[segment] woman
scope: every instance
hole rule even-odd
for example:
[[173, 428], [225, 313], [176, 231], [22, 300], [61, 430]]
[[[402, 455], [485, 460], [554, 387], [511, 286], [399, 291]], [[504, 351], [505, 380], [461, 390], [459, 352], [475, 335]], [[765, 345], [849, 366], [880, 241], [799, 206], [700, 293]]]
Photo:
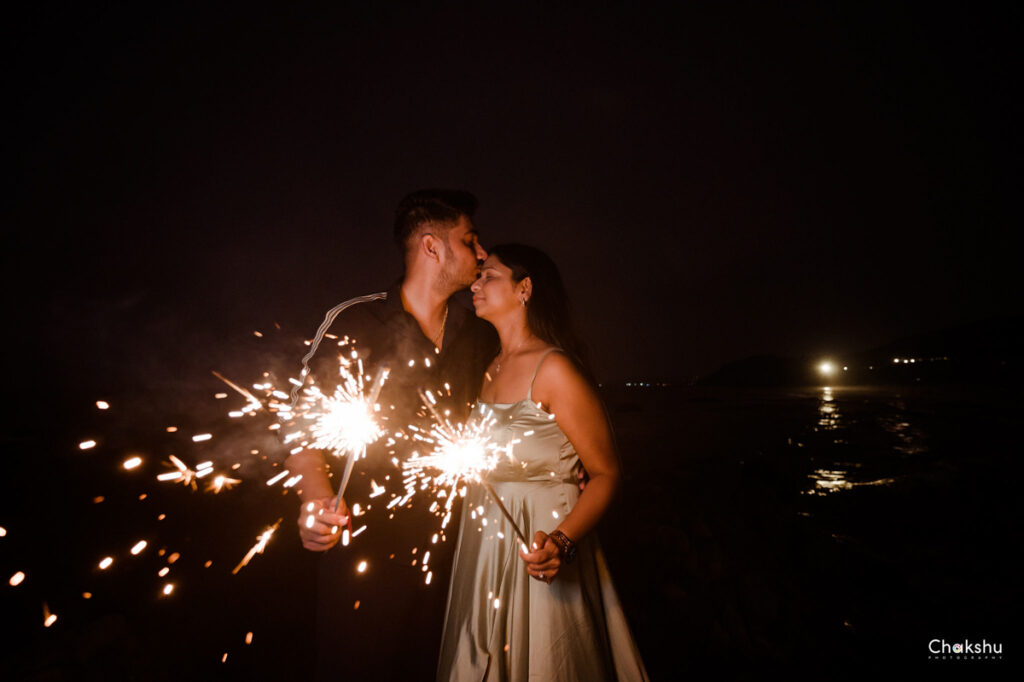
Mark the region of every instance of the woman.
[[[564, 288], [555, 264], [539, 250], [517, 244], [493, 248], [472, 288], [476, 314], [491, 323], [500, 335], [501, 351], [488, 367], [474, 415], [494, 417], [491, 438], [513, 450], [486, 478], [533, 547], [524, 552], [514, 530], [482, 486], [471, 486], [466, 496], [454, 564], [437, 680], [647, 680], [646, 673], [625, 621], [598, 543], [590, 532], [611, 503], [621, 476], [610, 429], [570, 325]], [[581, 494], [576, 480], [582, 465], [590, 478]]]

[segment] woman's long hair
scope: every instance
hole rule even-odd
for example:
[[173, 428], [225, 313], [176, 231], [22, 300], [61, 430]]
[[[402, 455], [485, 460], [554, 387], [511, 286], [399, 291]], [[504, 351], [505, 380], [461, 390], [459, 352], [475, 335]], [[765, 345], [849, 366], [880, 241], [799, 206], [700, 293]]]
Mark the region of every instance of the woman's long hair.
[[576, 333], [571, 319], [569, 302], [562, 279], [556, 265], [548, 255], [534, 247], [518, 244], [505, 244], [491, 247], [488, 252], [496, 257], [512, 271], [512, 280], [517, 283], [528, 277], [532, 280], [532, 293], [526, 304], [527, 323], [531, 332], [544, 341], [563, 350], [591, 384], [595, 380], [589, 364], [586, 348]]

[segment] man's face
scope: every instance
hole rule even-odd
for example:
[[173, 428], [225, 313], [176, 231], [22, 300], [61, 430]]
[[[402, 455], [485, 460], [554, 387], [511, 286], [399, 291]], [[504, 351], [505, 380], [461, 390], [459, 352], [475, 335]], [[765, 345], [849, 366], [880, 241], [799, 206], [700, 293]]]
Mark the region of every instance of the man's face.
[[486, 259], [488, 253], [478, 244], [478, 235], [470, 219], [462, 215], [452, 228], [447, 231], [441, 275], [442, 283], [453, 292], [470, 286], [479, 275], [481, 262]]

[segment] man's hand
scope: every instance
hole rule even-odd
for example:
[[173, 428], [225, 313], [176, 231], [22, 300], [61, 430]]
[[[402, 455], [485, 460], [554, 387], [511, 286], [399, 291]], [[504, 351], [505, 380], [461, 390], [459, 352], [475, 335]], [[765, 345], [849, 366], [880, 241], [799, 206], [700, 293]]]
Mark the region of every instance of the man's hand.
[[562, 563], [559, 546], [542, 531], [535, 532], [531, 553], [525, 553], [520, 548], [519, 555], [527, 563], [527, 572], [532, 576], [549, 584], [556, 577]]
[[334, 497], [324, 497], [303, 502], [300, 508], [298, 523], [300, 536], [304, 548], [313, 551], [326, 551], [335, 545], [341, 537], [341, 527], [350, 523], [349, 509], [342, 499], [337, 512], [333, 511]]

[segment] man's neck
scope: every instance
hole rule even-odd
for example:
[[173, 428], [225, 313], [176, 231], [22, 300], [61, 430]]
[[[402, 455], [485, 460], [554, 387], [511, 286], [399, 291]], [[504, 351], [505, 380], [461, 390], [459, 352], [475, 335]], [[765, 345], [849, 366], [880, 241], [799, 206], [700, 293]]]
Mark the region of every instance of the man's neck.
[[450, 294], [439, 290], [433, 285], [433, 279], [423, 274], [407, 274], [401, 286], [402, 307], [415, 318], [425, 336], [440, 346], [440, 339], [442, 335], [448, 300]]

